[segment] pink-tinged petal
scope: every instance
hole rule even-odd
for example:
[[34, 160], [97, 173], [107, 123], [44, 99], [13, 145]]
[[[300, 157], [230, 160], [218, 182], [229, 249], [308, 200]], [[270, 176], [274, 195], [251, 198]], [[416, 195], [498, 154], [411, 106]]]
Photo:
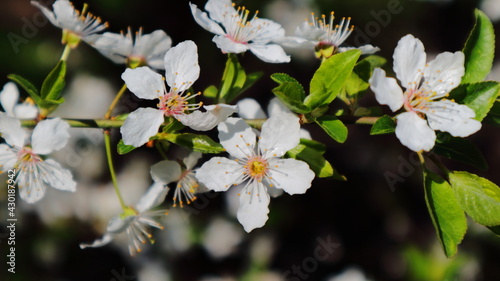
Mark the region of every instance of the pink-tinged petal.
[[45, 155], [58, 150], [62, 149], [67, 143], [70, 137], [69, 130], [70, 127], [68, 123], [59, 118], [55, 118], [53, 119], [44, 120], [37, 124], [33, 131], [31, 139], [32, 149], [34, 153], [39, 154]]
[[228, 117], [237, 111], [237, 106], [233, 106], [224, 104], [216, 104], [218, 105], [203, 106], [208, 111], [204, 112], [197, 110], [189, 114], [184, 114], [176, 116], [179, 121], [183, 124], [189, 127], [194, 130], [201, 131], [207, 131], [212, 129], [220, 123], [225, 121]]
[[202, 156], [202, 153], [194, 151], [192, 152], [190, 152], [187, 156], [183, 158], [183, 162], [187, 170], [192, 170], [196, 165], [199, 160]]
[[293, 114], [287, 114], [283, 113], [271, 117], [263, 124], [259, 144], [259, 148], [265, 158], [274, 157], [282, 157], [288, 150], [292, 149], [298, 145], [300, 141], [300, 129], [299, 118]]
[[269, 175], [269, 181], [275, 188], [282, 189], [290, 195], [297, 194], [303, 194], [310, 188], [312, 180], [315, 178], [315, 174], [309, 167], [307, 163], [294, 159], [290, 159], [270, 158], [269, 163], [270, 168]]
[[423, 74], [424, 69], [426, 62], [426, 56], [424, 47], [421, 41], [410, 34], [409, 34], [400, 39], [393, 55], [394, 65], [394, 70], [403, 87], [407, 88], [414, 87], [414, 83], [418, 83]]
[[237, 214], [237, 218], [244, 228], [246, 232], [250, 233], [253, 229], [263, 227], [268, 219], [269, 210], [268, 206], [270, 202], [270, 197], [265, 188], [262, 184], [257, 182], [253, 182], [250, 186], [243, 190], [240, 196], [239, 206]]
[[96, 239], [94, 242], [90, 243], [82, 243], [78, 246], [82, 249], [89, 248], [87, 247], [93, 248], [100, 247], [104, 246], [108, 244], [113, 240], [114, 236], [114, 235], [107, 233], [105, 233], [103, 237], [99, 239]]
[[414, 112], [405, 112], [397, 116], [397, 124], [396, 128], [395, 133], [400, 142], [407, 147], [413, 151], [417, 152], [422, 151], [430, 151], [433, 147], [435, 143], [436, 137], [435, 132], [428, 125], [426, 120], [420, 117]]
[[72, 173], [67, 169], [63, 168], [60, 164], [52, 159], [48, 159], [38, 164], [38, 168], [41, 173], [40, 178], [42, 180], [52, 187], [60, 190], [72, 192], [76, 192], [76, 183], [73, 179]]
[[127, 68], [121, 76], [122, 80], [124, 80], [129, 90], [133, 93], [138, 97], [142, 99], [146, 99], [150, 100], [157, 99], [164, 94], [164, 88], [165, 88], [162, 76], [152, 70], [148, 67], [140, 67], [133, 69]]
[[160, 126], [164, 121], [164, 116], [162, 111], [157, 109], [149, 108], [140, 108], [129, 114], [129, 115], [120, 129], [122, 136], [124, 144], [128, 145], [132, 145], [136, 147], [141, 146], [150, 140], [148, 139], [153, 136], [157, 133]]
[[132, 37], [126, 36], [122, 34], [107, 32], [100, 35], [93, 35], [92, 38], [94, 38], [92, 43], [93, 47], [97, 49], [101, 54], [105, 56], [111, 60], [115, 63], [120, 64], [125, 64], [128, 56], [131, 55], [133, 47], [133, 42]]
[[196, 172], [196, 178], [202, 183], [210, 190], [217, 191], [227, 191], [231, 187], [240, 183], [245, 171], [243, 167], [234, 160], [229, 159], [221, 157], [214, 157], [203, 164]]
[[17, 154], [12, 151], [12, 148], [5, 144], [0, 144], [0, 172], [5, 172], [10, 169], [14, 167], [14, 166], [17, 162], [18, 158], [17, 159]]
[[[151, 185], [151, 186], [141, 198], [136, 205], [136, 210], [140, 213], [144, 212], [159, 205], [164, 201], [169, 189], [168, 187], [164, 186], [164, 184], [156, 182]], [[163, 171], [167, 173], [169, 171]]]
[[232, 53], [236, 54], [245, 52], [249, 49], [249, 45], [245, 42], [236, 42], [234, 41], [230, 38], [224, 35], [216, 35], [212, 40], [223, 53]]
[[6, 113], [11, 116], [15, 116], [14, 109], [15, 105], [18, 103], [19, 97], [19, 92], [14, 82], [7, 82], [0, 93], [0, 103]]
[[287, 55], [281, 46], [274, 44], [261, 45], [253, 44], [249, 44], [250, 51], [260, 59], [265, 62], [272, 63], [285, 63], [290, 62], [290, 56]]
[[28, 167], [27, 169], [19, 171], [17, 179], [17, 183], [19, 191], [20, 197], [28, 203], [32, 204], [42, 199], [46, 191], [47, 187], [46, 183], [39, 177], [39, 173], [35, 173], [36, 168], [32, 167]]
[[201, 27], [210, 32], [219, 35], [224, 35], [225, 33], [221, 26], [216, 22], [212, 20], [208, 17], [207, 13], [203, 12], [199, 9], [197, 7], [195, 4], [190, 3], [190, 5], [191, 11], [195, 20]]
[[54, 13], [44, 6], [42, 5], [37, 1], [31, 1], [31, 4], [35, 6], [40, 9], [45, 16], [54, 26], [59, 27], [61, 27], [60, 26], [54, 15]]
[[399, 109], [403, 106], [404, 102], [404, 96], [403, 92], [401, 88], [397, 83], [396, 79], [387, 77], [385, 71], [380, 68], [376, 68], [373, 72], [372, 76], [369, 81], [371, 90], [374, 92], [376, 99], [380, 104], [384, 105], [388, 105], [393, 112], [397, 111]]
[[165, 74], [166, 82], [171, 88], [175, 92], [187, 90], [198, 79], [200, 72], [200, 68], [198, 62], [197, 46], [193, 41], [187, 40], [180, 43], [166, 52], [164, 59], [166, 72]]
[[179, 162], [169, 160], [165, 160], [152, 165], [150, 171], [151, 175], [154, 181], [160, 183], [164, 185], [180, 180], [182, 172]]
[[250, 98], [246, 98], [237, 102], [238, 110], [238, 114], [241, 118], [246, 119], [263, 119], [267, 118], [267, 117], [259, 103], [254, 99]]
[[424, 71], [424, 82], [422, 89], [429, 91], [434, 92], [439, 96], [444, 96], [460, 84], [463, 75], [465, 70], [464, 65], [464, 55], [461, 51], [453, 53], [445, 52], [440, 54], [432, 61], [428, 65]]
[[0, 111], [0, 133], [1, 135], [9, 145], [21, 148], [24, 146], [25, 140], [27, 135], [26, 131], [22, 128], [19, 120]]
[[228, 118], [225, 122], [221, 122], [218, 126], [218, 130], [219, 132], [218, 136], [221, 144], [226, 150], [230, 155], [236, 158], [246, 158], [251, 156], [255, 153], [254, 149], [256, 141], [256, 135], [253, 131], [251, 127], [246, 124], [246, 122], [239, 118]]
[[38, 115], [38, 107], [35, 105], [28, 102], [23, 102], [25, 103], [17, 104], [14, 108], [14, 115], [16, 118], [23, 119], [35, 119]]
[[206, 11], [208, 11], [211, 19], [217, 22], [222, 23], [225, 21], [225, 16], [230, 16], [236, 13], [236, 11], [232, 4], [232, 0], [209, 0], [204, 7]]
[[429, 103], [430, 110], [426, 112], [426, 114], [429, 124], [432, 129], [447, 132], [456, 137], [466, 137], [480, 130], [482, 125], [479, 121], [473, 119], [475, 116], [475, 112], [467, 106], [447, 100], [441, 100], [441, 101]]

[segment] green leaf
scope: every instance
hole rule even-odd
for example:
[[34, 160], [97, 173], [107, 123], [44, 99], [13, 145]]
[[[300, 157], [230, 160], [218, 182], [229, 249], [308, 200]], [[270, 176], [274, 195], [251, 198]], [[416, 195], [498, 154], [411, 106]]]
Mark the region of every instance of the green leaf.
[[444, 156], [450, 159], [459, 161], [473, 166], [483, 170], [487, 170], [488, 166], [480, 150], [471, 142], [466, 139], [457, 137], [453, 137], [446, 133], [438, 133], [438, 140], [435, 145], [433, 149], [434, 153]]
[[117, 150], [118, 154], [123, 155], [128, 153], [136, 149], [136, 147], [131, 145], [125, 145], [122, 139], [121, 139], [117, 145]]
[[344, 143], [346, 141], [348, 134], [348, 130], [346, 126], [339, 120], [335, 117], [325, 115], [320, 117], [315, 120], [318, 125], [328, 134], [331, 138], [340, 143]]
[[486, 121], [491, 124], [498, 126], [500, 126], [500, 102], [497, 100], [493, 105], [488, 114], [485, 120]]
[[357, 50], [351, 50], [346, 52], [337, 54], [324, 61], [315, 73], [310, 83], [310, 93], [304, 101], [305, 105], [312, 109], [324, 105], [330, 104], [341, 91], [352, 72], [357, 60], [361, 54], [361, 51]]
[[347, 80], [345, 85], [345, 89], [348, 95], [353, 96], [358, 95], [363, 92], [369, 88], [369, 80], [375, 67], [380, 67], [386, 63], [385, 59], [379, 56], [372, 55], [367, 57], [356, 64], [351, 74]]
[[41, 94], [42, 99], [47, 100], [58, 100], [63, 89], [65, 85], [66, 64], [64, 60], [61, 60], [45, 79], [42, 85], [40, 94]]
[[229, 54], [228, 58], [223, 75], [222, 82], [220, 89], [220, 99], [225, 102], [229, 102], [240, 94], [241, 94], [245, 85], [247, 78], [245, 71], [241, 65], [238, 61], [237, 56], [233, 54]]
[[345, 181], [347, 179], [333, 168], [331, 164], [325, 159], [323, 155], [326, 149], [326, 146], [318, 142], [310, 140], [305, 139], [301, 139], [299, 145], [292, 149], [287, 152], [285, 156], [306, 162], [319, 178], [333, 177], [333, 179]]
[[463, 51], [465, 55], [465, 73], [462, 79], [462, 84], [467, 83], [471, 83], [483, 81], [490, 71], [492, 67], [494, 57], [495, 45], [495, 35], [493, 25], [487, 16], [481, 10], [475, 9], [476, 22], [465, 44]]
[[[285, 73], [275, 73], [271, 75], [270, 78], [277, 83], [280, 84], [287, 82], [293, 82], [298, 84], [301, 85], [296, 79], [292, 77]], [[304, 92], [305, 92], [303, 88], [302, 90]]]
[[378, 119], [372, 127], [370, 131], [370, 135], [377, 135], [393, 133], [395, 132], [396, 123], [393, 118], [387, 115], [384, 115]]
[[453, 257], [456, 253], [458, 244], [462, 241], [467, 229], [467, 221], [464, 212], [461, 208], [451, 186], [441, 177], [429, 171], [424, 171], [425, 183], [424, 182], [426, 204], [438, 237], [444, 250], [446, 256], [449, 258]]
[[291, 110], [297, 113], [305, 114], [311, 112], [311, 109], [303, 104], [303, 98], [306, 96], [301, 85], [297, 83], [293, 82], [284, 82], [272, 90], [275, 95]]
[[465, 172], [454, 172], [449, 175], [451, 185], [462, 208], [473, 220], [480, 224], [487, 226], [495, 226], [500, 225], [500, 188], [496, 185], [488, 180], [479, 176]]
[[[242, 93], [248, 89], [252, 86], [262, 77], [264, 73], [262, 72], [255, 72], [247, 74], [245, 82], [243, 86], [240, 90], [238, 94], [238, 95]], [[236, 96], [232, 97], [234, 96], [229, 95], [226, 99], [227, 102], [231, 102]]]
[[207, 136], [188, 133], [178, 134], [171, 134], [161, 133], [156, 135], [155, 139], [168, 141], [184, 147], [190, 150], [205, 153], [217, 154], [226, 151], [219, 143], [217, 143]]
[[184, 125], [179, 121], [176, 119], [172, 117], [168, 117], [165, 122], [162, 128], [162, 132], [165, 133], [174, 133], [186, 127]]
[[14, 74], [11, 74], [7, 76], [7, 77], [18, 84], [20, 86], [27, 92], [38, 106], [41, 100], [39, 93], [36, 87], [30, 82], [24, 78], [18, 75]]
[[462, 85], [453, 90], [450, 94], [449, 98], [452, 99], [461, 104], [464, 104], [471, 108], [476, 114], [475, 120], [481, 121], [485, 118], [495, 102], [500, 92], [500, 83], [492, 81], [486, 81], [472, 84], [468, 84]]
[[203, 95], [204, 96], [208, 98], [215, 99], [217, 95], [218, 91], [217, 87], [213, 85], [211, 85], [204, 90]]
[[500, 236], [500, 225], [496, 225], [498, 226], [488, 226], [487, 228], [497, 235], [498, 236]]

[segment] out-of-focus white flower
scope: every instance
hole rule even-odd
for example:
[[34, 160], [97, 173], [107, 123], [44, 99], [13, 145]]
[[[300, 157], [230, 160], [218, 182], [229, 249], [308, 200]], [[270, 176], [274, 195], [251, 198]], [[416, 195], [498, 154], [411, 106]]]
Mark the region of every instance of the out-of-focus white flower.
[[486, 13], [491, 20], [496, 22], [500, 20], [500, 1], [498, 0], [483, 0], [480, 5], [480, 9]]
[[222, 218], [214, 218], [210, 223], [203, 236], [203, 245], [212, 257], [216, 259], [220, 259], [225, 257], [230, 254], [235, 250], [237, 245], [242, 241], [243, 237], [243, 233], [239, 227], [236, 227], [236, 225]]
[[69, 135], [68, 130], [70, 125], [58, 118], [42, 121], [35, 126], [31, 138], [30, 145], [27, 144], [28, 137], [26, 131], [22, 128], [19, 120], [4, 113], [0, 112], [0, 131], [7, 144], [0, 144], [0, 167], [1, 171], [6, 171], [11, 169], [15, 169], [17, 173], [16, 178], [21, 198], [29, 203], [34, 203], [39, 200], [44, 196], [46, 190], [49, 186], [61, 190], [74, 192], [76, 189], [76, 184], [70, 171], [64, 168], [57, 162], [51, 159], [42, 159], [41, 155], [46, 155], [56, 150], [62, 149], [68, 141]]
[[328, 281], [369, 281], [365, 275], [364, 275], [363, 271], [358, 268], [354, 267], [350, 267], [345, 270], [341, 273], [328, 279]]
[[268, 218], [270, 198], [269, 189], [282, 189], [291, 195], [305, 193], [310, 186], [315, 174], [306, 163], [295, 159], [281, 159], [286, 152], [299, 144], [300, 136], [300, 126], [298, 117], [292, 114], [280, 114], [270, 118], [263, 124], [262, 131], [257, 144], [255, 132], [240, 118], [230, 118], [226, 121], [218, 125], [220, 143], [233, 158], [214, 157], [203, 164], [196, 174], [197, 178], [211, 190], [218, 191], [226, 191], [234, 185], [241, 185], [240, 202], [237, 218], [247, 232], [264, 225]]
[[135, 68], [141, 66], [149, 66], [156, 69], [165, 69], [163, 60], [166, 52], [171, 48], [172, 42], [171, 38], [162, 30], [157, 30], [149, 34], [142, 35], [142, 27], [135, 35], [134, 39], [131, 30], [129, 27], [126, 36], [123, 32], [119, 34], [115, 33], [107, 32], [97, 36], [92, 45], [102, 54], [110, 59], [115, 63], [120, 64], [125, 64], [130, 68]]
[[19, 91], [14, 82], [9, 82], [4, 85], [3, 89], [0, 93], [0, 103], [5, 112], [5, 113], [18, 119], [35, 119], [38, 115], [38, 108], [30, 98], [26, 99], [23, 103], [18, 103], [19, 99]]
[[410, 34], [401, 38], [394, 52], [394, 70], [405, 92], [398, 85], [396, 79], [386, 77], [385, 71], [379, 68], [375, 69], [369, 82], [378, 102], [389, 106], [394, 113], [402, 107], [407, 111], [397, 116], [396, 135], [403, 145], [414, 151], [428, 151], [434, 147], [436, 136], [434, 129], [447, 132], [456, 137], [466, 137], [478, 131], [481, 127], [481, 122], [474, 120], [475, 112], [466, 105], [458, 104], [451, 100], [447, 100], [450, 91], [459, 85], [464, 72], [464, 54], [459, 51], [454, 53], [446, 52], [441, 53], [432, 61], [426, 64], [426, 55], [422, 42]]
[[[130, 113], [120, 130], [126, 145], [141, 146], [157, 133], [159, 128], [164, 121], [164, 116], [172, 116], [185, 125], [195, 130], [202, 131], [210, 130], [236, 111], [236, 106], [222, 104], [205, 106], [206, 112], [197, 111], [203, 103], [189, 104], [189, 100], [200, 94], [191, 94], [187, 91], [198, 78], [200, 70], [198, 63], [197, 45], [189, 40], [180, 43], [166, 52], [164, 60], [166, 72], [165, 77], [166, 82], [170, 87], [170, 91], [166, 89], [162, 76], [147, 67], [140, 67], [133, 69], [128, 69], [122, 74], [122, 78], [126, 83], [128, 88], [139, 98], [151, 100], [159, 99], [158, 108], [140, 108]], [[187, 114], [190, 110], [195, 112]]]
[[141, 198], [134, 208], [128, 206], [121, 215], [111, 218], [108, 225], [107, 230], [103, 237], [90, 244], [81, 243], [79, 248], [96, 247], [100, 247], [110, 243], [119, 233], [126, 232], [129, 240], [128, 245], [130, 255], [132, 256], [141, 251], [141, 245], [147, 242], [154, 243], [154, 241], [148, 227], [154, 227], [160, 229], [164, 229], [156, 219], [167, 214], [166, 210], [153, 210], [151, 209], [159, 205], [164, 201], [165, 197], [168, 192], [168, 188], [162, 183], [155, 182]]
[[317, 58], [327, 58], [339, 52], [344, 52], [348, 50], [355, 49], [361, 50], [363, 54], [372, 54], [380, 50], [379, 48], [371, 45], [365, 45], [357, 48], [351, 47], [340, 47], [349, 36], [354, 29], [354, 25], [350, 25], [351, 18], [342, 18], [339, 24], [334, 24], [334, 12], [331, 12], [329, 21], [327, 22], [326, 16], [323, 14], [321, 18], [315, 17], [314, 13], [311, 13], [311, 20], [308, 19], [296, 28], [295, 36], [289, 37], [284, 37], [278, 42], [281, 44], [288, 47], [314, 48], [315, 52]]
[[92, 35], [99, 33], [107, 28], [107, 23], [101, 23], [100, 18], [96, 17], [89, 13], [85, 15], [80, 14], [80, 12], [73, 7], [72, 3], [66, 0], [56, 0], [53, 4], [53, 12], [36, 1], [31, 1], [32, 4], [40, 9], [53, 25], [63, 30], [62, 44], [67, 44], [74, 49], [79, 43], [80, 39], [84, 41], [89, 42], [94, 39]]
[[285, 35], [284, 29], [276, 22], [266, 19], [261, 19], [257, 17], [258, 11], [251, 18], [249, 10], [244, 7], [233, 8], [236, 5], [229, 0], [209, 0], [205, 6], [205, 10], [209, 12], [210, 17], [204, 12], [197, 8], [195, 4], [190, 3], [192, 13], [196, 22], [205, 29], [210, 32], [215, 34], [213, 40], [223, 53], [242, 53], [248, 50], [265, 62], [274, 63], [282, 63], [289, 62], [290, 58], [285, 52], [281, 46], [273, 43], [273, 41]]

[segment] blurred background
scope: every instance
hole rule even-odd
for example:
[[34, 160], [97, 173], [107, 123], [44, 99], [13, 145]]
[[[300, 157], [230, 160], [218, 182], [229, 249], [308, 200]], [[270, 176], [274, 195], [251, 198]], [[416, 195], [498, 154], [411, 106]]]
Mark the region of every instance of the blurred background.
[[[247, 234], [235, 219], [233, 200], [224, 194], [209, 193], [201, 196], [190, 208], [171, 208], [171, 193], [164, 204], [171, 211], [164, 221], [165, 230], [153, 232], [157, 242], [135, 257], [128, 256], [124, 236], [102, 248], [80, 250], [79, 244], [100, 238], [105, 231], [108, 220], [120, 212], [120, 207], [111, 187], [100, 129], [73, 130], [69, 145], [54, 155], [64, 166], [71, 168], [78, 183], [77, 192], [71, 194], [50, 189], [41, 201], [31, 207], [17, 199], [16, 252], [16, 274], [6, 272], [6, 191], [0, 193], [0, 246], [1, 280], [135, 280], [148, 281], [165, 280], [186, 281], [205, 280], [299, 280], [344, 281], [381, 280], [500, 280], [500, 240], [484, 227], [469, 221], [469, 229], [454, 259], [446, 259], [437, 239], [424, 199], [421, 169], [413, 164], [416, 156], [402, 146], [394, 135], [369, 136], [370, 126], [349, 125], [349, 137], [345, 144], [335, 143], [316, 127], [306, 125], [314, 139], [327, 144], [326, 158], [349, 180], [344, 182], [327, 179], [315, 179], [312, 186], [304, 196], [283, 196], [270, 201], [270, 218], [266, 225]], [[391, 73], [393, 51], [399, 39], [409, 33], [422, 40], [430, 57], [444, 51], [460, 51], [474, 23], [474, 8], [481, 8], [494, 20], [496, 29], [500, 31], [500, 0], [451, 0], [433, 1], [387, 0], [379, 1], [293, 0], [249, 1], [235, 2], [282, 24], [289, 36], [311, 12], [328, 14], [332, 10], [339, 17], [351, 17], [356, 29], [346, 43], [352, 47], [369, 43], [381, 48], [379, 55], [389, 59], [385, 69]], [[89, 11], [107, 21], [111, 32], [142, 27], [145, 34], [161, 28], [172, 38], [174, 45], [188, 39], [195, 41], [199, 48], [201, 75], [193, 87], [200, 92], [211, 84], [219, 85], [226, 58], [211, 40], [212, 35], [194, 22], [187, 1], [121, 0], [88, 0]], [[39, 86], [61, 56], [60, 30], [49, 23], [28, 0], [0, 0], [0, 86], [8, 82], [7, 75], [13, 73], [21, 75]], [[120, 76], [125, 66], [114, 64], [83, 42], [69, 57], [65, 94], [66, 102], [56, 113], [59, 117], [100, 118], [123, 83]], [[254, 97], [264, 108], [273, 95], [271, 89], [276, 86], [268, 75], [284, 71], [307, 86], [319, 63], [310, 52], [291, 52], [292, 62], [288, 64], [265, 64], [250, 53], [238, 57], [247, 72], [264, 71], [264, 77], [240, 98]], [[141, 148], [129, 154], [115, 158], [120, 186], [127, 203], [133, 205], [151, 183], [149, 167], [161, 159], [153, 149]], [[485, 124], [481, 131], [469, 137], [484, 154], [490, 168], [485, 171], [444, 160], [449, 169], [471, 171], [500, 185], [500, 134], [498, 128]], [[116, 110], [122, 113], [129, 112], [139, 106], [140, 101], [128, 93]], [[385, 180], [388, 173], [405, 174], [404, 181], [391, 185]], [[376, 106], [373, 95], [369, 93], [359, 102], [365, 106]], [[489, 79], [500, 80], [500, 64], [496, 64]], [[72, 1], [77, 9], [81, 9], [83, 1]], [[203, 9], [206, 1], [191, 1]], [[116, 129], [112, 138], [116, 144], [120, 136]], [[44, 5], [51, 6], [52, 0], [41, 0]], [[343, 105], [334, 103], [332, 109]]]

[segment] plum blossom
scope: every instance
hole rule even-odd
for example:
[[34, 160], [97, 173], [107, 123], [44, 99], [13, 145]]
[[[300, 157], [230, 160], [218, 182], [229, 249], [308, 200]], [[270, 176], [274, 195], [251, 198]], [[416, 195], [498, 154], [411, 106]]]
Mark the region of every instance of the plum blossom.
[[198, 24], [208, 31], [215, 34], [213, 40], [223, 53], [242, 53], [248, 50], [265, 62], [272, 63], [285, 63], [290, 61], [290, 57], [285, 52], [281, 46], [272, 41], [285, 36], [285, 30], [276, 22], [266, 19], [261, 19], [257, 17], [258, 11], [252, 17], [249, 10], [244, 7], [239, 7], [235, 10], [235, 4], [228, 0], [208, 0], [205, 9], [210, 16], [203, 12], [194, 4], [190, 3], [191, 10], [195, 20]]
[[157, 30], [149, 34], [142, 35], [142, 29], [139, 29], [135, 34], [135, 38], [133, 37], [131, 29], [129, 28], [126, 35], [122, 32], [120, 34], [107, 32], [97, 36], [94, 43], [92, 45], [102, 54], [110, 59], [115, 63], [120, 64], [126, 64], [128, 67], [133, 68], [146, 65], [156, 69], [164, 70], [163, 58], [167, 50], [171, 48], [172, 42], [171, 38], [162, 30]]
[[38, 115], [38, 108], [30, 98], [26, 99], [23, 103], [18, 103], [19, 99], [19, 91], [14, 82], [7, 82], [0, 94], [0, 103], [4, 110], [7, 115], [12, 116], [19, 119], [35, 119]]
[[110, 243], [118, 234], [125, 232], [128, 238], [128, 247], [130, 255], [132, 256], [141, 251], [141, 245], [148, 241], [153, 244], [154, 240], [148, 227], [163, 229], [163, 226], [156, 220], [168, 214], [165, 209], [155, 210], [151, 210], [163, 202], [168, 191], [162, 182], [154, 182], [144, 195], [140, 198], [135, 207], [127, 207], [122, 214], [111, 218], [108, 224], [106, 232], [102, 238], [95, 240], [92, 244], [81, 243], [79, 248], [84, 249], [90, 247], [101, 247]]
[[396, 135], [403, 145], [414, 151], [428, 151], [433, 148], [436, 138], [435, 130], [447, 132], [456, 137], [466, 137], [478, 131], [481, 127], [481, 122], [474, 120], [475, 112], [466, 105], [458, 104], [452, 100], [448, 100], [449, 92], [460, 84], [464, 71], [464, 54], [459, 51], [454, 53], [448, 52], [441, 53], [432, 61], [426, 64], [426, 55], [422, 42], [410, 34], [400, 39], [393, 56], [395, 73], [405, 91], [398, 85], [396, 79], [387, 77], [385, 71], [379, 68], [375, 69], [370, 80], [371, 87], [379, 104], [387, 104], [394, 113], [404, 106], [405, 112], [397, 115]]
[[173, 182], [177, 182], [173, 198], [174, 203], [172, 207], [176, 207], [178, 202], [181, 208], [184, 206], [184, 201], [189, 204], [196, 200], [196, 194], [208, 191], [204, 184], [199, 183], [195, 175], [195, 165], [202, 156], [202, 154], [198, 152], [191, 152], [188, 156], [183, 159], [184, 168], [177, 161], [167, 160], [162, 161], [152, 166], [152, 174], [155, 181], [164, 183], [166, 185]]
[[0, 131], [7, 144], [0, 144], [0, 171], [4, 172], [11, 169], [17, 171], [16, 179], [19, 189], [20, 197], [30, 204], [39, 201], [44, 195], [48, 186], [61, 190], [73, 192], [76, 190], [76, 183], [73, 179], [71, 172], [63, 167], [57, 162], [51, 159], [43, 159], [40, 155], [47, 155], [54, 151], [62, 149], [68, 141], [69, 137], [68, 130], [70, 126], [59, 118], [41, 121], [34, 129], [31, 138], [30, 145], [27, 144], [27, 132], [22, 128], [19, 120], [4, 113], [0, 112]]
[[241, 190], [239, 194], [239, 206], [237, 214], [238, 221], [243, 225], [245, 231], [249, 232], [256, 228], [262, 227], [268, 219], [270, 196], [274, 189], [281, 189], [291, 195], [305, 193], [310, 186], [315, 174], [305, 162], [294, 159], [281, 159], [286, 152], [299, 144], [300, 136], [300, 126], [298, 117], [292, 114], [284, 114], [274, 115], [264, 123], [257, 143], [257, 134], [241, 118], [230, 118], [218, 125], [220, 142], [232, 158], [214, 157], [206, 162], [196, 171], [196, 176], [208, 189], [216, 191], [228, 191], [230, 187], [238, 185]]
[[166, 89], [162, 76], [147, 67], [140, 67], [133, 69], [128, 69], [122, 74], [122, 78], [131, 92], [140, 98], [151, 100], [160, 99], [156, 108], [140, 108], [130, 113], [120, 130], [125, 144], [138, 147], [144, 144], [157, 133], [160, 126], [164, 121], [164, 117], [174, 117], [183, 124], [195, 130], [206, 131], [211, 129], [236, 111], [236, 106], [221, 104], [205, 106], [206, 112], [198, 111], [203, 103], [189, 103], [189, 101], [202, 93], [192, 94], [187, 91], [198, 78], [200, 70], [198, 63], [197, 47], [194, 42], [188, 40], [180, 43], [166, 52], [164, 59], [164, 65], [166, 70], [165, 77], [166, 83], [170, 86], [170, 90]]
[[353, 31], [355, 26], [350, 25], [351, 18], [342, 18], [339, 24], [334, 24], [335, 14], [332, 10], [328, 23], [325, 15], [323, 14], [320, 19], [311, 12], [311, 20], [307, 19], [302, 24], [298, 26], [295, 32], [295, 36], [285, 37], [280, 40], [279, 43], [285, 46], [290, 47], [315, 48], [315, 53], [317, 58], [327, 58], [339, 52], [344, 52], [353, 49], [357, 49], [361, 50], [363, 54], [372, 54], [380, 50], [380, 49], [369, 44], [357, 48], [351, 47], [340, 47]]
[[53, 25], [63, 30], [62, 44], [67, 44], [74, 49], [79, 43], [80, 39], [84, 41], [89, 42], [93, 40], [93, 34], [94, 35], [104, 30], [108, 27], [108, 23], [101, 23], [101, 19], [92, 15], [91, 13], [82, 14], [73, 7], [72, 3], [66, 0], [56, 0], [53, 4], [53, 11], [50, 10], [36, 1], [31, 1], [31, 4], [39, 8]]

